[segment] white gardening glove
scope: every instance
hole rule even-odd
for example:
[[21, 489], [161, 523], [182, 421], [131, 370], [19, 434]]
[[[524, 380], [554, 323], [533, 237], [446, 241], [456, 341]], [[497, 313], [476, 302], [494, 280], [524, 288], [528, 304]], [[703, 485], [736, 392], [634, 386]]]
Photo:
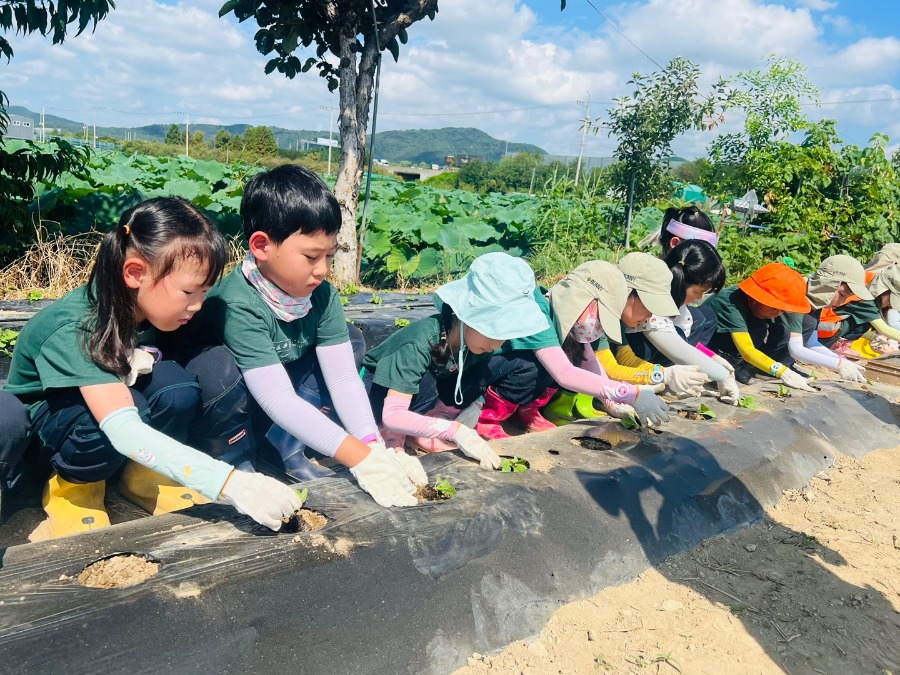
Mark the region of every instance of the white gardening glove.
[[674, 394], [686, 394], [697, 395], [697, 389], [702, 387], [704, 383], [709, 381], [709, 377], [704, 373], [695, 365], [672, 365], [664, 368], [663, 373], [664, 378], [663, 382]]
[[152, 373], [152, 369], [155, 362], [155, 358], [152, 354], [145, 350], [140, 348], [135, 348], [132, 352], [128, 360], [130, 370], [128, 374], [120, 377], [121, 381], [129, 387], [133, 386], [140, 375]]
[[459, 427], [452, 437], [453, 442], [457, 444], [460, 450], [467, 456], [480, 462], [482, 468], [487, 469], [499, 469], [501, 461], [497, 454], [489, 445], [486, 441], [479, 436], [475, 430], [464, 425], [459, 425]]
[[852, 382], [856, 382], [862, 384], [866, 384], [866, 378], [864, 372], [864, 368], [854, 363], [848, 359], [842, 357], [838, 365], [837, 369], [841, 379]]
[[720, 365], [724, 367], [729, 372], [733, 374], [735, 371], [734, 366], [725, 358], [718, 354], [714, 354], [710, 358]]
[[396, 454], [395, 459], [398, 463], [405, 474], [414, 485], [419, 486], [424, 486], [428, 484], [428, 478], [423, 466], [418, 458], [407, 454], [403, 449], [391, 448]]
[[786, 386], [803, 391], [813, 392], [817, 391], [809, 385], [807, 378], [787, 368], [780, 377], [781, 380]]
[[287, 518], [303, 506], [303, 502], [295, 490], [270, 477], [260, 473], [249, 473], [235, 470], [230, 475], [221, 492], [222, 499], [233, 506], [241, 513], [251, 517], [257, 522], [275, 531], [281, 527], [283, 518]]
[[740, 390], [733, 374], [724, 380], [717, 383], [719, 398], [723, 402], [735, 406], [739, 406], [740, 396]]
[[384, 507], [401, 506], [415, 506], [418, 502], [415, 496], [416, 488], [405, 472], [396, 458], [397, 453], [379, 444], [373, 444], [367, 457], [354, 467], [349, 468], [351, 473], [357, 481], [360, 487], [372, 497], [375, 502]]
[[636, 415], [634, 408], [630, 404], [616, 402], [609, 399], [604, 399], [602, 402], [604, 408], [610, 416], [619, 419], [625, 419]]
[[638, 386], [638, 395], [632, 406], [638, 419], [642, 426], [658, 426], [664, 422], [669, 422], [668, 409], [668, 405], [653, 392], [654, 387], [644, 386]]

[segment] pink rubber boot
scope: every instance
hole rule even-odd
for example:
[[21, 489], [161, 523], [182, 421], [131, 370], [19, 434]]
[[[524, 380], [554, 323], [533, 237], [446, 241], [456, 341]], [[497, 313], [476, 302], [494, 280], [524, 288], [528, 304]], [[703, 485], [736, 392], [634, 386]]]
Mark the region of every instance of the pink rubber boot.
[[556, 388], [548, 388], [540, 397], [529, 403], [520, 406], [515, 414], [517, 421], [524, 427], [527, 432], [538, 432], [556, 428], [556, 425], [544, 418], [540, 413], [540, 409], [548, 403], [557, 390]]
[[518, 405], [510, 402], [498, 395], [494, 389], [489, 387], [484, 393], [484, 403], [479, 420], [475, 427], [475, 431], [485, 440], [496, 440], [509, 437], [500, 424], [509, 418], [517, 409]]

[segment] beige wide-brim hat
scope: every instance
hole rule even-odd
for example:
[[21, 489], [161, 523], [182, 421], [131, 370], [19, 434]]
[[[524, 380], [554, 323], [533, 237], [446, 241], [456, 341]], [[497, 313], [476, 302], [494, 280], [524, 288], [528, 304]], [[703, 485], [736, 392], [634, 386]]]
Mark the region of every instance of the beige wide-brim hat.
[[900, 264], [892, 264], [880, 272], [872, 281], [868, 287], [872, 294], [876, 298], [885, 292], [890, 292], [890, 305], [893, 310], [900, 311]]
[[613, 264], [605, 261], [589, 261], [577, 267], [550, 289], [550, 300], [559, 341], [563, 343], [579, 317], [592, 301], [596, 301], [598, 305], [598, 315], [603, 331], [609, 338], [618, 343], [622, 342], [620, 321], [627, 301], [629, 291], [622, 272]]
[[889, 243], [884, 245], [880, 251], [875, 255], [866, 267], [866, 270], [872, 272], [878, 272], [892, 265], [900, 262], [900, 243]]
[[825, 307], [831, 302], [841, 283], [846, 283], [854, 295], [864, 300], [872, 300], [873, 296], [867, 288], [865, 281], [865, 271], [860, 262], [851, 256], [842, 254], [829, 257], [822, 261], [815, 273], [809, 277], [807, 284], [807, 296], [814, 309]]
[[649, 254], [638, 252], [632, 252], [623, 257], [620, 261], [618, 266], [625, 278], [627, 286], [637, 292], [639, 298], [647, 310], [658, 316], [665, 317], [677, 316], [680, 312], [671, 295], [671, 288], [673, 276], [667, 264], [662, 260]]

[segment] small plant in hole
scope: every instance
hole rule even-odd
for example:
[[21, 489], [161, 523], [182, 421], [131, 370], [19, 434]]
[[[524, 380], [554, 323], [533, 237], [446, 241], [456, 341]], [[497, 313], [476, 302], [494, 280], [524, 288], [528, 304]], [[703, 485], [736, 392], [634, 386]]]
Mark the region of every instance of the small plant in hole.
[[349, 297], [345, 296], [346, 295], [341, 295], [340, 297], [340, 301], [342, 305], [343, 306], [347, 306], [349, 303]]
[[807, 379], [810, 380], [814, 381], [818, 379], [817, 375], [815, 370], [811, 370], [809, 374]]
[[632, 430], [640, 430], [640, 425], [634, 414], [630, 414], [625, 417], [620, 419], [620, 423], [625, 429]]
[[780, 383], [777, 390], [777, 396], [782, 398], [791, 397], [791, 392], [790, 388]]
[[373, 292], [371, 296], [371, 298], [369, 302], [372, 304], [378, 305], [382, 304], [382, 299], [378, 294]]
[[343, 293], [347, 295], [354, 295], [359, 293], [360, 289], [354, 284], [350, 283], [344, 288]]
[[27, 296], [28, 301], [34, 302], [39, 301], [43, 299], [43, 291], [39, 290], [34, 290], [29, 292]]
[[443, 478], [439, 478], [433, 486], [429, 485], [419, 486], [416, 493], [416, 497], [421, 501], [438, 501], [447, 500], [456, 495], [456, 488], [450, 483], [449, 479]]
[[2, 329], [0, 332], [0, 354], [8, 357], [12, 357], [12, 353], [19, 334], [18, 331], [10, 329]]
[[411, 323], [409, 319], [402, 318], [398, 318], [394, 320], [395, 325], [399, 328], [403, 328], [407, 326]]
[[740, 398], [739, 403], [740, 407], [748, 409], [758, 409], [759, 407], [755, 400], [753, 396], [744, 396]]
[[301, 502], [301, 506], [289, 516], [282, 519], [282, 525], [278, 532], [287, 533], [307, 532], [320, 529], [327, 523], [327, 518], [320, 513], [302, 507], [305, 503], [308, 497], [309, 492], [306, 487], [302, 490], [295, 490]]
[[514, 456], [512, 457], [501, 457], [501, 465], [499, 471], [507, 473], [515, 473], [528, 471], [529, 465], [526, 459]]
[[701, 404], [698, 410], [698, 414], [708, 419], [715, 419], [716, 415], [707, 405]]

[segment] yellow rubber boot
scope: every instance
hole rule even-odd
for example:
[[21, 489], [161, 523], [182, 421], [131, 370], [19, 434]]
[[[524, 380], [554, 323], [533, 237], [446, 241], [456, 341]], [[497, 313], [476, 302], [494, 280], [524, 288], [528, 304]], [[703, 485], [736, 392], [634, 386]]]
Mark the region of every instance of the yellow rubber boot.
[[128, 460], [122, 472], [118, 486], [119, 493], [128, 500], [154, 515], [158, 515], [186, 509], [196, 504], [210, 504], [210, 500], [194, 490], [184, 486], [157, 472], [133, 461]]
[[43, 492], [42, 503], [48, 517], [29, 535], [29, 540], [34, 542], [57, 538], [110, 526], [110, 521], [104, 507], [105, 481], [86, 483], [71, 483], [62, 478], [54, 471], [51, 475]]
[[869, 340], [865, 337], [861, 337], [850, 343], [850, 348], [856, 351], [864, 357], [868, 359], [880, 356], [880, 354], [872, 348]]

